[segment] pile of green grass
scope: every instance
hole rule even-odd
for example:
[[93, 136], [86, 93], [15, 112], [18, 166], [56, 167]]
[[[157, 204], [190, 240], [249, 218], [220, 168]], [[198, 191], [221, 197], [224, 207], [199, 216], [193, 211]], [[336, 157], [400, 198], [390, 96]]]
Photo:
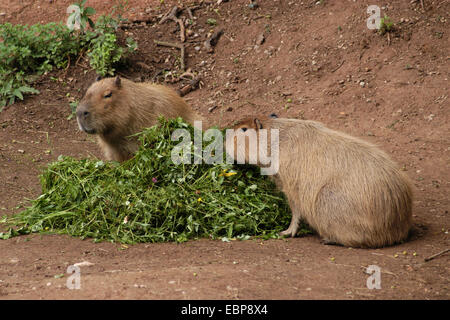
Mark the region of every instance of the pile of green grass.
[[106, 162], [90, 159], [78, 160], [68, 157], [60, 157], [59, 161], [50, 164], [41, 175], [42, 195], [31, 202], [30, 207], [6, 220], [10, 227], [8, 231], [0, 234], [0, 238], [9, 238], [16, 235], [35, 232], [68, 234], [83, 238], [92, 238], [96, 241], [110, 241], [124, 243], [176, 241], [180, 242], [198, 238], [247, 239], [251, 236], [266, 238], [278, 238], [278, 233], [288, 226], [290, 219], [290, 210], [284, 197], [267, 177], [260, 175], [259, 168], [250, 166], [193, 164], [175, 165], [171, 159], [172, 148], [180, 142], [171, 142], [171, 133], [178, 128], [189, 129], [193, 138], [193, 128], [179, 119], [167, 121], [161, 118], [159, 125], [145, 130], [139, 136], [141, 147], [135, 157], [124, 163]]

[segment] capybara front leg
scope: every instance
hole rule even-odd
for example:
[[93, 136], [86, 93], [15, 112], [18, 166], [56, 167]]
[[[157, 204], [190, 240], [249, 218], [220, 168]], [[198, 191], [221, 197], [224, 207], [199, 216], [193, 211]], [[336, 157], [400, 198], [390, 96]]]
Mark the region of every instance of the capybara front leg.
[[286, 236], [295, 237], [296, 233], [297, 235], [300, 219], [300, 215], [297, 215], [293, 214], [290, 225], [288, 229], [280, 233], [280, 236]]

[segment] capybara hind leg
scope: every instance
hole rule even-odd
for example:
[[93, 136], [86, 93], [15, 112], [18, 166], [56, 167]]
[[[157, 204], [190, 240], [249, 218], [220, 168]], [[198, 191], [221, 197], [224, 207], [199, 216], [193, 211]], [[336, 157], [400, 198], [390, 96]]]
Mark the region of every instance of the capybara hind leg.
[[291, 221], [290, 225], [288, 229], [280, 233], [280, 236], [286, 236], [295, 237], [296, 233], [297, 235], [300, 220], [300, 216], [298, 215], [293, 215]]

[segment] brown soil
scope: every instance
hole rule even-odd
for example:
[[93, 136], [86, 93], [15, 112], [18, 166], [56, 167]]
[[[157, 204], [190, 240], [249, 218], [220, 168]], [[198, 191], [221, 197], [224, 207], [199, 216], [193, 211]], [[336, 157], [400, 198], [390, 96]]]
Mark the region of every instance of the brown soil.
[[[184, 98], [212, 122], [224, 126], [246, 115], [278, 113], [278, 116], [318, 120], [330, 127], [376, 143], [402, 165], [415, 185], [414, 220], [417, 232], [408, 243], [382, 249], [368, 250], [322, 245], [318, 236], [282, 240], [229, 242], [202, 240], [178, 244], [171, 243], [124, 246], [56, 235], [21, 236], [0, 242], [0, 299], [405, 299], [450, 299], [450, 253], [426, 262], [423, 258], [449, 248], [450, 138], [449, 79], [449, 23], [450, 1], [426, 0], [424, 11], [419, 1], [392, 1], [380, 3], [381, 10], [395, 22], [395, 32], [382, 36], [366, 28], [367, 8], [375, 1], [278, 1], [258, 0], [259, 7], [251, 10], [246, 0], [232, 0], [218, 5], [201, 5], [194, 12], [196, 19], [192, 29], [199, 37], [188, 37], [186, 65], [202, 77], [203, 86]], [[82, 58], [79, 65], [41, 77], [35, 86], [41, 93], [6, 108], [0, 114], [0, 215], [17, 213], [27, 200], [41, 194], [38, 174], [43, 167], [61, 154], [78, 157], [101, 156], [94, 139], [78, 131], [75, 119], [69, 120], [69, 98], [80, 99], [95, 75]], [[160, 69], [172, 70], [177, 67], [178, 50], [169, 48], [157, 47], [152, 40], [178, 41], [179, 30], [171, 20], [159, 26], [160, 14], [168, 12], [175, 1], [130, 1], [131, 8], [126, 15], [130, 20], [150, 20], [125, 30], [137, 38], [139, 49], [130, 59], [129, 66], [118, 71], [132, 80], [163, 81], [161, 77], [153, 77]], [[2, 1], [0, 8], [0, 23], [46, 23], [50, 21], [66, 21], [65, 9], [72, 1]], [[201, 45], [211, 28], [205, 21], [214, 17], [224, 32], [213, 53], [206, 53]], [[87, 260], [95, 265], [81, 268], [81, 290], [66, 289], [68, 265]], [[369, 275], [364, 272], [369, 264], [381, 267], [381, 290], [369, 290], [365, 285]], [[87, 1], [99, 13], [107, 13], [112, 6], [105, 1]], [[261, 33], [266, 38], [263, 44], [256, 44]], [[184, 82], [166, 83], [178, 89]], [[136, 62], [143, 62], [151, 68], [144, 70]]]

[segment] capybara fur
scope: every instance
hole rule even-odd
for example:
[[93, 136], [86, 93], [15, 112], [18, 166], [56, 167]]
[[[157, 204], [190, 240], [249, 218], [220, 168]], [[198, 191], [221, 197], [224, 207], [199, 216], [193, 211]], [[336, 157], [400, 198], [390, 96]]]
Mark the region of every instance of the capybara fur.
[[79, 129], [89, 134], [97, 134], [98, 142], [102, 149], [107, 160], [123, 161], [131, 158], [138, 148], [137, 138], [128, 137], [158, 123], [158, 117], [172, 118], [181, 117], [187, 122], [193, 124], [194, 120], [203, 121], [202, 117], [195, 112], [174, 90], [165, 86], [148, 83], [137, 83], [117, 77], [112, 78], [99, 79], [90, 86], [77, 108], [76, 112]]
[[[386, 246], [401, 242], [407, 238], [412, 222], [412, 189], [409, 180], [386, 154], [374, 145], [346, 134], [329, 129], [320, 123], [312, 121], [266, 117], [268, 118], [250, 118], [242, 121], [235, 126], [236, 134], [243, 134], [249, 129], [267, 129], [270, 135], [270, 129], [279, 129], [279, 171], [273, 177], [277, 185], [287, 198], [292, 212], [292, 218], [289, 228], [280, 235], [296, 236], [300, 220], [306, 221], [322, 238], [324, 242], [353, 247], [374, 248]], [[248, 146], [242, 150], [248, 153]], [[244, 155], [248, 162], [248, 154]]]

